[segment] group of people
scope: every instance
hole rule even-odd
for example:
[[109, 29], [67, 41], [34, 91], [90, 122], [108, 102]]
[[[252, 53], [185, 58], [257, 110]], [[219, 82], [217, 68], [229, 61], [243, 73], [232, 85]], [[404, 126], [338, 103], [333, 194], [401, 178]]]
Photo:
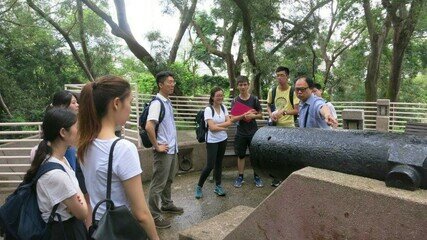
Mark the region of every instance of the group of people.
[[[106, 192], [108, 163], [111, 145], [119, 138], [115, 133], [117, 126], [123, 126], [128, 119], [131, 111], [132, 94], [129, 82], [118, 76], [104, 76], [83, 86], [79, 99], [72, 92], [62, 91], [54, 95], [52, 104], [46, 110], [42, 126], [43, 139], [34, 150], [32, 164], [25, 176], [25, 181], [30, 181], [44, 162], [53, 162], [61, 164], [66, 171], [55, 169], [42, 176], [37, 183], [37, 197], [42, 217], [47, 223], [50, 214], [55, 205], [60, 204], [57, 209], [60, 219], [56, 219], [52, 225], [52, 239], [61, 238], [66, 235], [68, 239], [89, 239], [88, 229], [92, 224], [92, 207], [105, 198]], [[153, 174], [149, 189], [148, 204], [145, 200], [141, 178], [142, 171], [136, 146], [128, 140], [123, 139], [117, 142], [113, 155], [111, 193], [111, 198], [115, 205], [124, 205], [128, 207], [150, 239], [159, 239], [156, 228], [169, 228], [172, 222], [163, 217], [163, 213], [182, 214], [184, 209], [175, 205], [171, 195], [171, 186], [178, 169], [178, 142], [172, 104], [169, 96], [174, 93], [175, 81], [172, 72], [164, 71], [156, 74], [156, 82], [159, 90], [154, 101], [150, 104], [146, 128], [154, 152], [153, 167]], [[215, 187], [214, 192], [219, 196], [225, 196], [226, 192], [221, 182], [223, 160], [227, 142], [227, 128], [233, 124], [237, 124], [235, 140], [235, 152], [237, 156], [238, 174], [234, 183], [235, 187], [240, 188], [244, 182], [244, 173], [246, 152], [257, 129], [256, 119], [262, 119], [262, 110], [259, 98], [249, 93], [250, 83], [246, 76], [238, 76], [237, 81], [238, 96], [233, 99], [232, 109], [236, 103], [247, 105], [250, 110], [235, 116], [229, 113], [224, 104], [224, 90], [218, 87], [213, 88], [210, 93], [209, 103], [204, 112], [204, 118], [208, 129], [206, 138], [207, 160], [195, 189], [195, 196], [198, 200], [203, 197], [203, 186], [211, 171], [214, 170]], [[328, 128], [337, 126], [337, 120], [333, 110], [322, 98], [314, 95], [322, 91], [309, 77], [299, 77], [295, 83], [294, 92], [288, 82], [290, 69], [280, 66], [276, 71], [278, 86], [269, 90], [267, 110], [271, 120], [276, 126], [295, 127], [294, 115], [299, 115], [298, 122], [299, 127], [311, 127]], [[263, 181], [254, 170], [253, 181], [256, 187], [263, 187]], [[107, 209], [101, 205], [95, 215], [95, 221], [99, 221]], [[164, 108], [163, 120], [159, 123], [161, 109]]]
[[[224, 95], [224, 91], [220, 88], [216, 87], [211, 90], [209, 101], [209, 105], [205, 108], [204, 116], [208, 129], [206, 141], [207, 157], [206, 165], [202, 172], [198, 182], [195, 188], [195, 198], [199, 199], [203, 197], [202, 186], [213, 169], [215, 182], [214, 192], [219, 196], [224, 196], [227, 194], [221, 184], [221, 179], [222, 163], [224, 156], [227, 143], [227, 127], [233, 124], [237, 125], [234, 145], [235, 153], [237, 157], [238, 176], [234, 182], [234, 187], [240, 188], [244, 182], [244, 172], [246, 151], [249, 147], [253, 137], [258, 128], [256, 119], [262, 119], [262, 109], [258, 98], [249, 92], [250, 83], [246, 76], [237, 76], [236, 81], [239, 95], [232, 100], [231, 109], [238, 102], [247, 106], [249, 110], [239, 115], [233, 115], [228, 113], [227, 108], [223, 105]], [[327, 102], [321, 97], [322, 89], [320, 85], [315, 83], [309, 78], [305, 76], [297, 77], [294, 89], [289, 85], [289, 69], [285, 67], [281, 66], [276, 69], [276, 77], [278, 85], [269, 90], [267, 100], [267, 110], [269, 114], [271, 125], [283, 127], [294, 127], [297, 125], [302, 128], [325, 128], [327, 129], [336, 128], [338, 124], [335, 110], [332, 104]], [[253, 177], [253, 181], [256, 187], [263, 187], [263, 181], [254, 170]], [[280, 180], [273, 179], [271, 186], [277, 187], [280, 183]]]
[[[47, 222], [52, 211], [57, 203], [56, 216], [50, 226], [50, 239], [90, 239], [89, 228], [92, 224], [92, 207], [106, 198], [108, 164], [111, 145], [119, 138], [115, 135], [116, 128], [125, 124], [131, 111], [132, 94], [129, 82], [117, 76], [102, 76], [94, 82], [86, 84], [81, 91], [79, 99], [80, 106], [76, 95], [68, 91], [62, 91], [54, 95], [52, 104], [46, 109], [42, 125], [42, 140], [34, 151], [31, 166], [24, 177], [24, 181], [32, 181], [41, 165], [47, 162], [54, 162], [60, 164], [66, 170], [54, 169], [41, 176], [36, 185], [38, 203], [43, 220]], [[159, 239], [156, 228], [154, 216], [145, 200], [141, 178], [141, 167], [138, 152], [135, 144], [122, 138], [115, 146], [113, 154], [111, 190], [111, 199], [116, 206], [127, 206], [136, 220], [150, 239]], [[102, 203], [95, 214], [95, 221], [99, 221], [106, 211], [107, 205]]]

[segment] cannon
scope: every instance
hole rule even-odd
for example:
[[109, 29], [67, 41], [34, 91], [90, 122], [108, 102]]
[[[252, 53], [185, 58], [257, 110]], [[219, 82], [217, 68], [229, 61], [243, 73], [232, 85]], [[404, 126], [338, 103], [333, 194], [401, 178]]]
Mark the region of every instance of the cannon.
[[298, 128], [263, 127], [256, 132], [251, 142], [250, 151], [254, 169], [279, 179], [284, 179], [292, 172], [307, 166], [331, 170], [385, 181], [387, 186], [410, 190], [415, 190], [419, 188], [427, 189], [427, 137], [394, 133], [383, 133], [371, 131], [337, 130]]

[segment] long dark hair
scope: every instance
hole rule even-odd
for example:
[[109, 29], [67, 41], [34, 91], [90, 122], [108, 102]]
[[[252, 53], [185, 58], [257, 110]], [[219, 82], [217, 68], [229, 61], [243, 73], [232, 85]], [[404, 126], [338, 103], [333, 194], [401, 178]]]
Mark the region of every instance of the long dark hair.
[[78, 117], [79, 119], [79, 127], [78, 125], [79, 138], [77, 146], [78, 148], [78, 159], [82, 162], [84, 162], [83, 155], [86, 151], [89, 145], [96, 137], [99, 133], [102, 127], [101, 121], [103, 117], [107, 115], [108, 111], [108, 104], [117, 97], [123, 101], [131, 92], [129, 82], [118, 76], [107, 75], [99, 78], [94, 82], [86, 84], [83, 88], [80, 95], [80, 101], [84, 104], [80, 105]]
[[212, 105], [213, 105], [213, 101], [214, 103], [213, 99], [215, 95], [216, 92], [220, 91], [224, 92], [224, 90], [220, 87], [215, 87], [211, 89], [210, 93], [209, 104]]
[[70, 106], [72, 99], [73, 95], [78, 101], [78, 97], [77, 94], [67, 90], [64, 90], [57, 92], [53, 95], [52, 99], [52, 103], [46, 108], [46, 111], [52, 108], [53, 107], [62, 107], [67, 108]]
[[47, 110], [44, 117], [42, 125], [42, 130], [43, 140], [39, 144], [34, 159], [31, 164], [30, 168], [24, 177], [24, 182], [28, 182], [32, 180], [36, 174], [40, 166], [46, 158], [46, 157], [52, 153], [52, 149], [50, 143], [56, 140], [60, 136], [60, 132], [62, 128], [66, 129], [67, 131], [77, 122], [77, 117], [75, 113], [71, 110], [65, 108], [59, 107], [54, 107], [54, 108]]

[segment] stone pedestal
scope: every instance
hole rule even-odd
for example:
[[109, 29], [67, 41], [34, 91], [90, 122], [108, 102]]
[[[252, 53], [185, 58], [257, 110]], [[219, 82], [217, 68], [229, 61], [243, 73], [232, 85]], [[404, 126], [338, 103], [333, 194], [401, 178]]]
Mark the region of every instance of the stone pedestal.
[[179, 233], [179, 240], [218, 240], [222, 239], [226, 236], [242, 222], [254, 209], [250, 207], [244, 206], [237, 206], [223, 213], [203, 222], [183, 231]]
[[427, 190], [409, 191], [389, 188], [381, 181], [315, 168], [305, 168], [294, 173], [288, 178], [243, 221], [240, 225], [224, 238], [228, 240], [243, 239], [329, 239], [414, 239], [426, 239], [427, 233]]
[[377, 102], [377, 109], [376, 126], [376, 130], [382, 132], [387, 132], [389, 131], [390, 121], [390, 100], [388, 99], [378, 99]]
[[364, 112], [363, 110], [355, 109], [344, 109], [342, 112], [343, 125], [343, 129], [362, 130], [364, 129]]
[[376, 116], [376, 131], [383, 132], [388, 132], [389, 130], [389, 116]]

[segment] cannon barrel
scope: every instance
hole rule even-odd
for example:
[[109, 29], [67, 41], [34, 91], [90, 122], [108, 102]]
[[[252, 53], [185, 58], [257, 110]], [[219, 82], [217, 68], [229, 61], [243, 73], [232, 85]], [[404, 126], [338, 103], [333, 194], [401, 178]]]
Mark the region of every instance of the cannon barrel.
[[250, 150], [253, 166], [256, 171], [261, 171], [276, 178], [284, 179], [292, 172], [301, 168], [308, 166], [331, 170], [385, 181], [387, 186], [411, 190], [422, 188], [427, 189], [427, 137], [416, 136], [396, 133], [384, 133], [368, 131], [334, 130], [299, 128], [262, 127], [258, 130], [252, 139]]

